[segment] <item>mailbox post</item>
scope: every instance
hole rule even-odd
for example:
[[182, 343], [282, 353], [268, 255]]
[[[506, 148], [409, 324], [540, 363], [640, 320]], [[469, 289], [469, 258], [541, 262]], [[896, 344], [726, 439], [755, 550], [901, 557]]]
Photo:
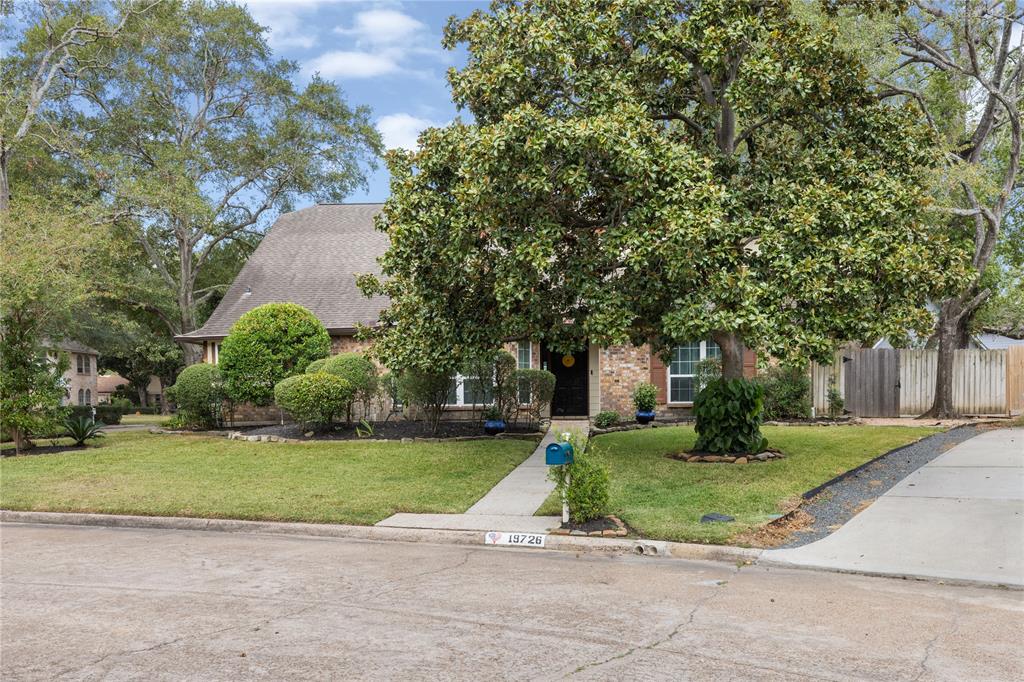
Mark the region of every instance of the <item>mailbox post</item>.
[[[570, 464], [574, 461], [574, 450], [572, 445], [568, 442], [556, 442], [548, 445], [545, 451], [545, 458], [547, 466], [564, 466]], [[569, 519], [569, 510], [565, 494], [563, 490], [562, 523], [568, 523]], [[565, 486], [568, 487], [570, 481], [568, 470], [565, 473]]]

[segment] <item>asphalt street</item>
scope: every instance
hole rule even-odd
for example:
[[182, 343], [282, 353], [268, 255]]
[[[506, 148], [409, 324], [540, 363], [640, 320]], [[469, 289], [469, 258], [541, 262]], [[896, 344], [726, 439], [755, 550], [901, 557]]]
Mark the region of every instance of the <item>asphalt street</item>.
[[193, 531], [5, 524], [1, 526], [0, 675], [5, 680], [473, 679], [1012, 680], [1024, 679], [1024, 592], [809, 571], [638, 557], [615, 558], [580, 556], [562, 552]]

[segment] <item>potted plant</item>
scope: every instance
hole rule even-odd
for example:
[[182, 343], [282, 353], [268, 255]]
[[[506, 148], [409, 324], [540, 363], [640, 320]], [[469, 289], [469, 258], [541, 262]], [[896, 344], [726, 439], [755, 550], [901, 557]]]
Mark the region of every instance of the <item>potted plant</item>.
[[484, 430], [487, 435], [493, 436], [505, 431], [507, 427], [506, 421], [498, 408], [492, 405], [487, 408], [484, 412]]
[[636, 411], [636, 419], [639, 424], [647, 424], [655, 419], [655, 411], [657, 395], [657, 388], [653, 385], [649, 383], [641, 383], [634, 389], [633, 400]]

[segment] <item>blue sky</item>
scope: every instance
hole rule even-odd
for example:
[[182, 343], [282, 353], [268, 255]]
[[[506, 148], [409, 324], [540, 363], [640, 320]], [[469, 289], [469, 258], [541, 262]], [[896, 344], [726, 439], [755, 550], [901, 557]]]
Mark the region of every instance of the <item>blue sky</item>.
[[[422, 0], [409, 2], [332, 0], [246, 0], [249, 10], [258, 21], [270, 29], [269, 41], [276, 55], [298, 61], [304, 79], [316, 71], [340, 85], [351, 105], [368, 105], [387, 146], [413, 147], [417, 132], [430, 125], [445, 125], [459, 113], [451, 102], [445, 74], [448, 68], [463, 64], [464, 51], [446, 51], [441, 46], [441, 34], [450, 15], [465, 16], [477, 8], [486, 8], [487, 2]], [[383, 201], [388, 195], [388, 174], [382, 165], [369, 179], [369, 189], [352, 194], [349, 201]]]

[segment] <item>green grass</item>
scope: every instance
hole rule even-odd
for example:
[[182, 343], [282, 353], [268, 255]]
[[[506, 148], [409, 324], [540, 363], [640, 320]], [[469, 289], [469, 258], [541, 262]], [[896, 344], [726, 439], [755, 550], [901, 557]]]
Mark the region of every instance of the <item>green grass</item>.
[[[693, 447], [696, 435], [690, 426], [613, 433], [594, 438], [592, 448], [610, 468], [612, 511], [646, 538], [720, 544], [739, 542], [739, 535], [769, 521], [791, 500], [820, 484], [883, 453], [941, 430], [921, 427], [765, 427], [763, 431], [771, 446], [785, 452], [786, 459], [750, 465], [718, 464], [689, 464], [663, 456]], [[701, 524], [699, 518], [710, 511], [734, 516], [736, 522]], [[537, 514], [560, 514], [560, 502], [553, 494]]]
[[529, 455], [535, 446], [532, 441], [505, 440], [410, 444], [354, 441], [293, 444], [253, 443], [203, 436], [156, 435], [137, 431], [113, 432], [89, 450], [70, 453], [0, 459], [0, 504], [4, 509], [228, 518], [371, 524], [399, 512], [462, 513]]

